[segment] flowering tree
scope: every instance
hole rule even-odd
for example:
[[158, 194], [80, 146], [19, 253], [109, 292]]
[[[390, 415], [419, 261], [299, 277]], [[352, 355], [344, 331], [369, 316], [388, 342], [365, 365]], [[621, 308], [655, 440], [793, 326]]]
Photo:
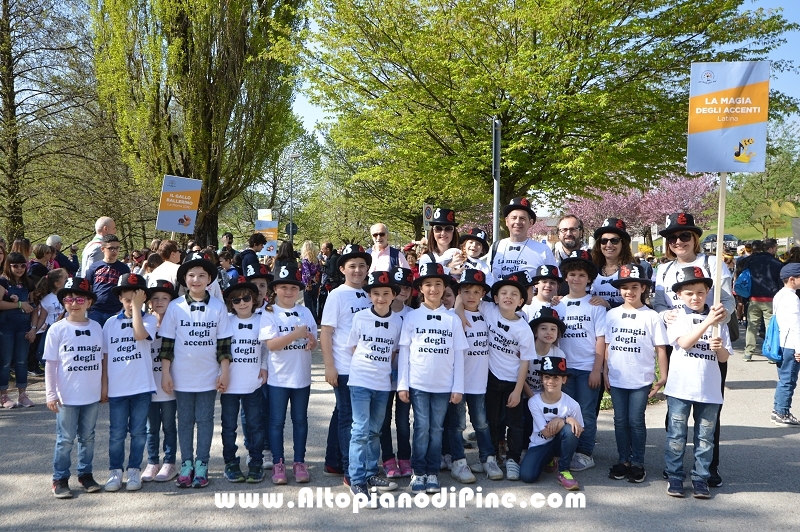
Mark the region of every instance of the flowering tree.
[[651, 225], [664, 225], [667, 215], [676, 212], [687, 212], [693, 214], [698, 225], [703, 226], [711, 220], [716, 202], [717, 183], [714, 174], [703, 174], [693, 177], [672, 174], [665, 177], [654, 187], [644, 191], [632, 188], [615, 191], [587, 190], [588, 197], [572, 197], [563, 204], [563, 213], [573, 214], [582, 219], [588, 234], [601, 225], [606, 218], [615, 217], [624, 220], [631, 235], [644, 237], [648, 245], [652, 245]]

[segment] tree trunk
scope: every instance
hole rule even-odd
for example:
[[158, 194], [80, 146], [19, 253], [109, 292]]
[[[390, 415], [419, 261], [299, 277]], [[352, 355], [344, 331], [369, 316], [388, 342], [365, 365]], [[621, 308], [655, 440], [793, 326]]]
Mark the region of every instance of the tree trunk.
[[12, 46], [10, 0], [2, 0], [2, 12], [0, 16], [0, 84], [3, 124], [0, 136], [2, 144], [0, 148], [4, 156], [5, 164], [1, 166], [5, 181], [3, 187], [6, 193], [5, 206], [5, 233], [9, 241], [24, 236], [23, 204], [21, 176], [19, 154], [19, 133], [17, 121], [17, 107], [13, 51]]

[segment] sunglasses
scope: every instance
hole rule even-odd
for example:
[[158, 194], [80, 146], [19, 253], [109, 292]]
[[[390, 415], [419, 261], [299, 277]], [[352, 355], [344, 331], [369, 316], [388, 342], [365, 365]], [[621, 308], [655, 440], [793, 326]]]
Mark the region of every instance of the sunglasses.
[[600, 244], [603, 245], [610, 243], [613, 245], [617, 245], [621, 243], [621, 238], [617, 237], [613, 237], [611, 238], [601, 238], [600, 240]]
[[373, 238], [384, 237], [386, 236], [386, 233], [384, 232], [373, 233], [372, 236]]
[[13, 263], [9, 265], [12, 268], [25, 268], [28, 266], [24, 263]]
[[231, 300], [232, 304], [236, 305], [241, 303], [242, 302], [248, 303], [252, 301], [252, 296], [250, 295], [246, 295], [238, 298], [232, 298]]
[[63, 298], [63, 302], [66, 304], [72, 304], [74, 303], [80, 305], [86, 303], [87, 299], [86, 297], [72, 297], [68, 296]]
[[692, 233], [688, 232], [683, 232], [677, 235], [673, 234], [666, 237], [666, 242], [669, 244], [675, 244], [679, 240], [684, 243], [688, 242], [692, 240]]
[[433, 228], [434, 233], [451, 233], [454, 231], [454, 227], [449, 225], [445, 226], [436, 225]]

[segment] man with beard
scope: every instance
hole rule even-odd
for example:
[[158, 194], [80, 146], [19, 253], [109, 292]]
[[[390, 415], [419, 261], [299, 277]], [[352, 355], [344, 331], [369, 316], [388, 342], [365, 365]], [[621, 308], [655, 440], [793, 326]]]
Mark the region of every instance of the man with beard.
[[584, 233], [583, 222], [576, 216], [571, 214], [567, 214], [560, 219], [558, 223], [558, 243], [555, 245], [554, 254], [557, 264], [560, 264], [563, 259], [567, 257], [574, 251], [581, 249], [587, 249], [583, 241]]

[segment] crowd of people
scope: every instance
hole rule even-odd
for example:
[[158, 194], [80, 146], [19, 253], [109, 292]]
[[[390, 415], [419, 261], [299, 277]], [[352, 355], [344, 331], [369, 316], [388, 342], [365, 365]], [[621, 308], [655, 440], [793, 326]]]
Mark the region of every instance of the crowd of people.
[[[26, 377], [44, 374], [47, 407], [56, 413], [53, 494], [68, 499], [72, 448], [77, 438], [78, 482], [88, 492], [142, 489], [143, 482], [174, 480], [179, 488], [207, 486], [216, 400], [220, 398], [224, 476], [230, 482], [260, 483], [269, 471], [275, 485], [312, 480], [306, 463], [312, 351], [319, 346], [336, 402], [329, 425], [323, 475], [340, 476], [355, 496], [393, 490], [407, 476], [411, 492], [439, 493], [442, 469], [460, 483], [475, 483], [478, 477], [536, 482], [544, 473], [553, 474], [566, 490], [580, 489], [575, 473], [597, 466], [593, 456], [600, 403], [605, 390], [612, 397], [618, 460], [609, 465], [609, 478], [640, 484], [647, 477], [645, 411], [649, 399], [662, 391], [667, 401], [665, 456], [659, 468], [673, 497], [684, 497], [687, 475], [695, 498], [707, 498], [722, 482], [720, 471], [720, 419], [732, 337], [738, 337], [740, 320], [747, 319], [745, 361], [757, 355], [757, 337], [774, 312], [780, 328], [781, 355], [772, 421], [781, 426], [800, 425], [790, 410], [800, 359], [800, 248], [788, 251], [785, 264], [775, 257], [775, 240], [753, 241], [751, 253], [722, 268], [720, 284], [715, 284], [716, 256], [704, 254], [699, 244], [703, 232], [690, 213], [673, 213], [660, 233], [665, 243], [664, 257], [656, 264], [633, 254], [625, 220], [609, 217], [591, 233], [591, 248], [581, 219], [571, 214], [559, 219], [554, 249], [530, 236], [537, 217], [528, 198], [515, 198], [502, 209], [509, 236], [491, 244], [480, 227], [459, 234], [455, 211], [437, 207], [423, 246], [391, 247], [386, 224], [371, 225], [372, 247], [348, 244], [339, 251], [330, 243], [303, 242], [299, 255], [287, 241], [268, 262], [259, 256], [267, 242], [262, 234], [252, 234], [244, 250], [234, 250], [232, 234], [224, 234], [220, 251], [191, 242], [184, 250], [173, 240], [157, 241], [120, 259], [120, 244], [112, 218], [100, 218], [80, 258], [74, 245], [65, 256], [57, 234], [37, 246], [18, 238], [7, 255], [2, 241], [0, 289], [0, 400], [3, 408], [31, 407]], [[109, 402], [109, 477], [102, 488], [92, 477], [94, 431], [100, 402]], [[694, 412], [694, 462], [689, 474], [683, 468], [690, 410]], [[283, 438], [287, 409], [291, 415], [293, 456], [287, 461]], [[237, 430], [243, 432], [247, 472], [238, 457]], [[468, 464], [464, 448], [477, 445], [479, 461]], [[468, 410], [476, 443], [463, 438]], [[12, 369], [18, 397], [12, 401], [9, 390]], [[131, 441], [127, 465], [124, 456], [126, 438]]]

